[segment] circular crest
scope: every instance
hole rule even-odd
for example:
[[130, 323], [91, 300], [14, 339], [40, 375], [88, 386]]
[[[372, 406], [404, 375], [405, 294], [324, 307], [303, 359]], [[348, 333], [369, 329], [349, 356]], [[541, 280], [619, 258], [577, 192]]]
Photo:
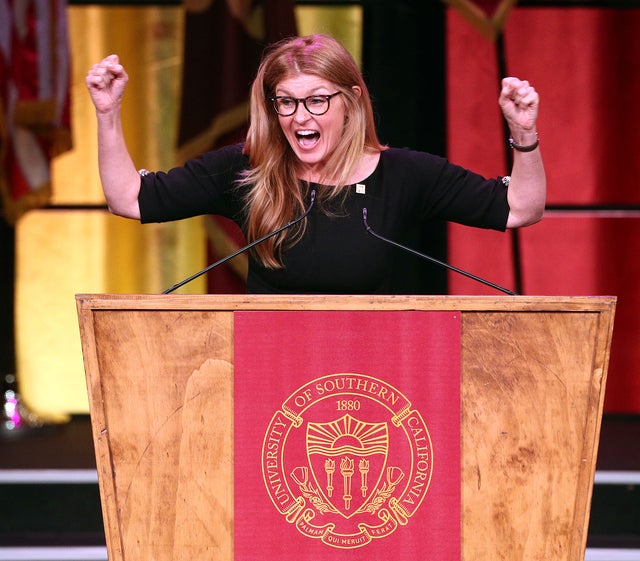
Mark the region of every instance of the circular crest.
[[376, 539], [385, 538], [403, 526], [407, 525], [424, 500], [430, 484], [433, 466], [431, 437], [422, 416], [403, 393], [383, 380], [362, 374], [340, 373], [318, 378], [300, 387], [286, 399], [274, 414], [265, 433], [262, 451], [262, 470], [265, 487], [275, 507], [301, 534], [335, 548], [350, 549], [362, 547]]

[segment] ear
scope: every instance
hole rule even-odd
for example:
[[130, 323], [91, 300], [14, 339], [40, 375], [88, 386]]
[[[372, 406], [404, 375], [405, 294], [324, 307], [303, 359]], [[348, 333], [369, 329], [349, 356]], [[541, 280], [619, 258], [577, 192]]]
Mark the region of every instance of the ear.
[[352, 89], [355, 93], [358, 98], [362, 95], [362, 91], [360, 87], [356, 85], [355, 85], [351, 87], [353, 88]]

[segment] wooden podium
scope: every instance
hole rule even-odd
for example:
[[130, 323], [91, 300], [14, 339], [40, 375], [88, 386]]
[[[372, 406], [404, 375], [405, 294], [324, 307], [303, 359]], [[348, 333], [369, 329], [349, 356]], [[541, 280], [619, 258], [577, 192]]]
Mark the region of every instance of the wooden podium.
[[77, 295], [77, 303], [109, 561], [233, 561], [233, 457], [233, 315], [236, 310], [313, 310], [460, 311], [462, 330], [461, 385], [462, 407], [461, 431], [462, 555], [464, 561], [526, 560], [531, 561], [583, 561], [616, 301], [615, 297], [529, 297], [303, 296]]

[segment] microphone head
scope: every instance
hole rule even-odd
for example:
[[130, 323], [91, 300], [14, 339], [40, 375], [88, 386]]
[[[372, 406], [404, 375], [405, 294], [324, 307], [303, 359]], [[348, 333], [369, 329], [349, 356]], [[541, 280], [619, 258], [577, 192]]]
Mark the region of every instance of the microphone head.
[[367, 232], [371, 232], [371, 227], [368, 225], [367, 220], [367, 209], [365, 206], [363, 209], [363, 220], [365, 228]]

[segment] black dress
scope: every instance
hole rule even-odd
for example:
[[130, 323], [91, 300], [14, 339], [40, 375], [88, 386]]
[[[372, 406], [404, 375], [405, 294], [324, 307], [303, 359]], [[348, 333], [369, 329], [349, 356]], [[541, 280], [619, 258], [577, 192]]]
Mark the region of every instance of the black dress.
[[[365, 230], [363, 208], [367, 208], [367, 223], [378, 234], [404, 244], [425, 221], [451, 221], [467, 225], [505, 231], [509, 210], [506, 194], [507, 189], [501, 178], [487, 179], [434, 155], [403, 149], [392, 148], [382, 152], [378, 166], [368, 178], [352, 187], [344, 205], [327, 215], [315, 205], [310, 212], [304, 238], [283, 253], [284, 269], [266, 269], [250, 255], [247, 289], [250, 293], [379, 294], [407, 293], [402, 282], [412, 272], [403, 270], [407, 262], [402, 251], [373, 237]], [[158, 172], [143, 176], [139, 200], [142, 223], [162, 222], [206, 214], [218, 214], [232, 219], [244, 230], [244, 218], [241, 194], [235, 183], [241, 171], [247, 169], [249, 163], [240, 145], [233, 145], [206, 154], [166, 173]]]

